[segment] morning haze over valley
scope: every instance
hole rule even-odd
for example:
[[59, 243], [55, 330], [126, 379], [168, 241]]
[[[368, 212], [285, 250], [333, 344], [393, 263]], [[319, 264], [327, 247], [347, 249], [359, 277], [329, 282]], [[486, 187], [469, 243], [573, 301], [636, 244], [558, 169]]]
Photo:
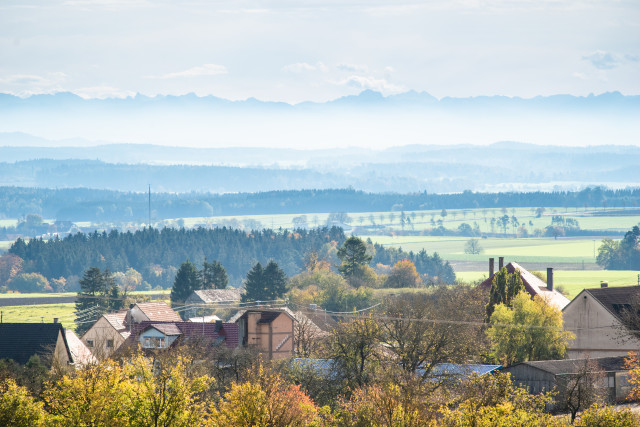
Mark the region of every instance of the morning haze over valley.
[[640, 140], [640, 7], [632, 1], [388, 0], [312, 1], [7, 0], [0, 5], [0, 422], [10, 426], [140, 425], [187, 426], [640, 426]]

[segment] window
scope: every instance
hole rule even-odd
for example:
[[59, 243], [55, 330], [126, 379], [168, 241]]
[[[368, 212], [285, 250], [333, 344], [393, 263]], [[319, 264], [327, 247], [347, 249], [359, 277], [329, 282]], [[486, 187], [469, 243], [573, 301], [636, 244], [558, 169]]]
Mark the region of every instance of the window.
[[163, 337], [143, 337], [143, 347], [146, 348], [164, 348], [165, 346], [165, 338]]
[[88, 339], [86, 341], [88, 349], [89, 348], [93, 348], [94, 346], [94, 340]]
[[114, 340], [112, 339], [108, 339], [106, 342], [106, 347], [109, 348], [113, 348], [114, 346]]

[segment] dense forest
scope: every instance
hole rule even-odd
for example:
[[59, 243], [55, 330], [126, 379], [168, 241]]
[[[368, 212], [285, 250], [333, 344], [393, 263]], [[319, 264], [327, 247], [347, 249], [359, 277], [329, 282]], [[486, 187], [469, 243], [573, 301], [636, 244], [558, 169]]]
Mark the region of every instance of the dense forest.
[[[458, 209], [555, 206], [575, 209], [584, 208], [637, 208], [640, 201], [640, 188], [619, 190], [612, 190], [596, 187], [580, 191], [483, 193], [467, 191], [450, 194], [433, 194], [425, 192], [404, 194], [396, 193], [369, 193], [352, 189], [311, 190], [224, 194], [202, 193], [151, 193], [152, 220], [158, 221], [163, 219], [187, 217], [301, 213], [344, 212], [376, 212], [442, 209]], [[9, 187], [0, 187], [0, 218], [23, 218], [29, 214], [38, 214], [45, 218], [54, 218], [58, 220], [103, 222], [108, 221], [135, 221], [146, 222], [148, 215], [148, 197], [145, 192], [137, 193], [82, 188], [72, 189], [52, 189]]]
[[[27, 242], [19, 238], [8, 251], [24, 260], [23, 270], [28, 273], [39, 273], [48, 279], [79, 277], [91, 266], [122, 272], [132, 268], [141, 273], [144, 280], [153, 286], [171, 287], [178, 267], [187, 259], [201, 265], [205, 258], [218, 261], [227, 269], [230, 285], [239, 286], [246, 275], [256, 262], [265, 263], [272, 259], [290, 276], [303, 271], [306, 258], [313, 252], [335, 266], [337, 248], [346, 240], [342, 228], [334, 227], [308, 230], [276, 231], [266, 229], [249, 233], [227, 228], [205, 229], [179, 229], [165, 228], [161, 230], [148, 228], [139, 231], [122, 233], [114, 230], [109, 233], [74, 234], [62, 239], [32, 239]], [[439, 277], [440, 281], [451, 283], [455, 280], [454, 270], [435, 253], [431, 256], [423, 251], [417, 254], [375, 245], [370, 248], [375, 253], [371, 265], [381, 264], [389, 265], [406, 258], [415, 262], [418, 273]]]

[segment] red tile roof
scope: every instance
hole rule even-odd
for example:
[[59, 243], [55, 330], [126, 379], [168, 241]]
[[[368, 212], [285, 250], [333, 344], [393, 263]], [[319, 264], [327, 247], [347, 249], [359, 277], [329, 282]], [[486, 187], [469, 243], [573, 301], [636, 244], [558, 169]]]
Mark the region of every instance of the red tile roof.
[[164, 302], [146, 302], [142, 303], [137, 303], [136, 305], [140, 310], [143, 313], [148, 317], [150, 321], [172, 321], [181, 322], [182, 320], [176, 312], [172, 310], [170, 306]]

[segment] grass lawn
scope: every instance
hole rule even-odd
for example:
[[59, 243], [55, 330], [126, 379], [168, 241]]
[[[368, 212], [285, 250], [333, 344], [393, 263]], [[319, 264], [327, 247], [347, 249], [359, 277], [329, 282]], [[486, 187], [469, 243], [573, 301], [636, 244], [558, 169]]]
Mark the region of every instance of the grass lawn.
[[66, 327], [75, 327], [74, 323], [75, 315], [74, 316], [75, 307], [75, 303], [66, 303], [62, 304], [47, 304], [1, 307], [3, 322], [8, 323], [26, 322], [27, 323], [35, 323], [43, 321], [46, 323], [52, 323], [54, 318], [58, 318], [61, 323]]
[[[570, 299], [576, 296], [585, 288], [595, 288], [600, 287], [600, 281], [607, 281], [610, 286], [620, 286], [637, 285], [638, 281], [638, 272], [630, 270], [554, 270], [554, 282], [556, 287], [560, 286], [563, 291], [567, 293]], [[462, 281], [469, 282], [488, 277], [488, 271], [456, 272], [456, 277]], [[541, 273], [546, 275], [546, 271]]]
[[13, 241], [0, 241], [0, 253], [5, 251], [8, 250], [13, 243]]
[[57, 297], [71, 297], [76, 295], [76, 292], [56, 293], [48, 292], [43, 293], [0, 293], [0, 299], [23, 298], [41, 298], [48, 297], [46, 298]]

